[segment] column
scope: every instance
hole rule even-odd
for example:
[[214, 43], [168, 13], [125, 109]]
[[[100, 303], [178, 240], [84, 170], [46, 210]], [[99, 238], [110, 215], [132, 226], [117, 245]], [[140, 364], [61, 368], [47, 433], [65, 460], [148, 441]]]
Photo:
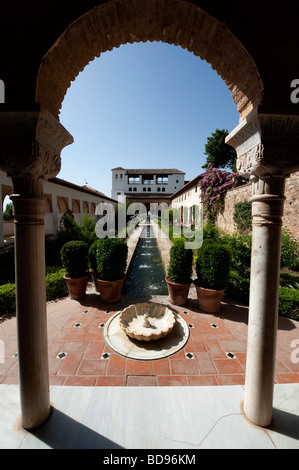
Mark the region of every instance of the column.
[[43, 181], [57, 175], [61, 165], [60, 153], [63, 148], [73, 142], [73, 138], [59, 122], [45, 107], [35, 104], [31, 108], [19, 111], [6, 109], [0, 112], [0, 169], [4, 171], [12, 178], [14, 194], [11, 198], [14, 206], [15, 234], [16, 299], [19, 366], [19, 377], [22, 426], [26, 429], [32, 429], [43, 423], [49, 417], [50, 407], [48, 365], [48, 351], [45, 280], [45, 238], [44, 223], [45, 201], [43, 193]]
[[237, 150], [237, 169], [240, 175], [252, 181], [253, 194], [251, 199], [253, 216], [250, 298], [248, 328], [248, 339], [244, 403], [245, 416], [256, 425], [266, 427], [271, 423], [272, 415], [278, 316], [279, 284], [281, 244], [281, 232], [284, 201], [284, 177], [299, 168], [298, 154], [299, 148], [299, 134], [297, 130], [299, 125], [299, 116], [293, 115], [274, 114], [264, 107], [257, 107], [230, 133], [225, 142]]
[[13, 179], [14, 193], [11, 197], [14, 207], [15, 233], [15, 257], [17, 324], [18, 338], [19, 378], [22, 415], [22, 426], [26, 429], [34, 428], [45, 421], [49, 415], [50, 408], [48, 362], [47, 321], [46, 312], [45, 267], [44, 199], [41, 188], [41, 183], [36, 181], [30, 187], [34, 187], [34, 191], [28, 191], [27, 185], [28, 181], [19, 178]]
[[253, 216], [252, 247], [250, 296], [248, 328], [248, 338], [245, 389], [244, 410], [247, 417], [255, 424], [261, 426], [267, 426], [271, 424], [276, 354], [276, 344], [278, 317], [279, 284], [280, 272], [280, 253], [282, 220], [284, 204], [284, 177], [271, 176], [263, 179], [254, 178], [253, 187], [252, 208]]

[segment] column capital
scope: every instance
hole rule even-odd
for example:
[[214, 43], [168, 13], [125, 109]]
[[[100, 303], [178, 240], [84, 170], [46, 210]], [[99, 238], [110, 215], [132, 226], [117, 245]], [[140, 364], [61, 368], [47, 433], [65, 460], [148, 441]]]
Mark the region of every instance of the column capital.
[[37, 105], [35, 109], [18, 111], [10, 109], [6, 107], [1, 109], [0, 116], [0, 168], [17, 181], [24, 178], [30, 181], [35, 181], [44, 180], [55, 176], [59, 173], [61, 165], [61, 152], [63, 148], [73, 142], [73, 138], [69, 133], [51, 113], [45, 108]]
[[283, 176], [299, 169], [299, 115], [292, 115], [268, 113], [264, 112], [262, 108], [256, 108], [226, 137], [226, 143], [234, 148], [237, 153], [237, 170], [241, 176], [251, 179], [264, 178], [272, 175]]

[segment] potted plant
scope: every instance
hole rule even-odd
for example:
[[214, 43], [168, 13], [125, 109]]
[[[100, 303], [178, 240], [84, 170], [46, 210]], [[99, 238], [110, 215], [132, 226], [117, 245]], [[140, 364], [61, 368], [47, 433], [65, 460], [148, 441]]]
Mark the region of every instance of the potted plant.
[[181, 306], [186, 304], [191, 283], [193, 253], [191, 249], [186, 249], [184, 239], [177, 239], [174, 243], [170, 250], [170, 260], [166, 280], [171, 304]]
[[103, 300], [108, 303], [115, 303], [120, 299], [122, 287], [124, 282], [127, 263], [128, 249], [127, 243], [123, 239], [117, 238], [107, 238], [102, 240], [102, 242], [97, 244], [96, 257], [97, 264], [95, 280], [96, 286]]
[[209, 240], [205, 240], [201, 248], [198, 250], [196, 262], [196, 269], [197, 279], [193, 281], [197, 291], [198, 304], [201, 310], [208, 313], [215, 313], [219, 311], [221, 300], [229, 279], [230, 268], [231, 264], [231, 255], [229, 249], [219, 241], [211, 239]]
[[71, 299], [79, 300], [85, 296], [87, 283], [89, 279], [88, 264], [88, 246], [84, 241], [74, 240], [64, 244], [61, 250], [61, 260], [63, 265], [66, 270], [66, 274], [64, 278], [68, 286]]
[[103, 239], [97, 239], [97, 240], [93, 242], [89, 248], [88, 254], [89, 260], [89, 269], [92, 275], [94, 282], [96, 290], [98, 290], [97, 287], [96, 279], [97, 277], [97, 257], [96, 259], [97, 253], [97, 245], [103, 241]]

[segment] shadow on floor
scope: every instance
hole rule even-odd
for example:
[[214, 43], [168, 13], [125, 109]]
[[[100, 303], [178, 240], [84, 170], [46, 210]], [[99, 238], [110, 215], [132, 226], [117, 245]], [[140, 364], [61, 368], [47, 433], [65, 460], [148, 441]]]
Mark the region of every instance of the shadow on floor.
[[299, 441], [299, 416], [286, 411], [275, 408], [273, 408], [273, 417], [271, 425], [267, 429], [274, 432], [291, 438]]
[[54, 449], [122, 449], [122, 447], [100, 434], [56, 409], [52, 407], [52, 412], [47, 422], [35, 429], [30, 431], [31, 434], [51, 448]]

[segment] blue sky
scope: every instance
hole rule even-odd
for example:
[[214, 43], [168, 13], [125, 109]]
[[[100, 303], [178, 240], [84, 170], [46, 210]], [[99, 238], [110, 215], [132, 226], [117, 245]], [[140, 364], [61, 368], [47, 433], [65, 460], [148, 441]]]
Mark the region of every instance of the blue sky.
[[60, 117], [61, 122], [74, 137], [74, 143], [62, 150], [62, 168], [58, 176], [79, 185], [87, 184], [109, 196], [111, 195], [111, 169], [118, 166], [126, 168], [176, 168], [186, 173], [185, 179], [190, 180], [202, 172], [202, 167], [206, 159], [204, 152], [207, 139], [217, 128], [232, 131], [238, 123], [239, 115], [228, 88], [209, 64], [182, 48], [161, 43], [140, 43], [126, 45], [105, 53], [86, 66], [69, 88], [62, 105]]

